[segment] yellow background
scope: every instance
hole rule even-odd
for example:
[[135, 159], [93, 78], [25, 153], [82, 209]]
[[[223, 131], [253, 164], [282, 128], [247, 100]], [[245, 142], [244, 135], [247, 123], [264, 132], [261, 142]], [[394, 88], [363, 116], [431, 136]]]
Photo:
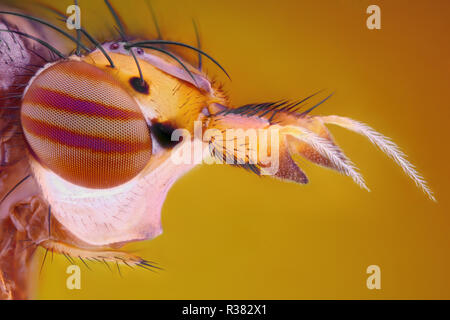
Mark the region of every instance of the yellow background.
[[[337, 93], [313, 113], [318, 114], [336, 114], [351, 117], [367, 123], [393, 139], [409, 156], [435, 192], [438, 204], [428, 200], [394, 163], [362, 137], [335, 127], [330, 127], [339, 144], [361, 170], [372, 192], [367, 193], [349, 179], [329, 170], [304, 162], [303, 166], [311, 181], [307, 186], [284, 183], [225, 166], [204, 166], [197, 168], [178, 181], [169, 193], [162, 212], [164, 233], [156, 239], [127, 246], [149, 260], [158, 261], [166, 270], [158, 273], [122, 268], [123, 278], [100, 264], [91, 264], [92, 272], [82, 266], [82, 290], [67, 290], [65, 268], [70, 264], [63, 257], [56, 257], [52, 264], [48, 259], [41, 276], [38, 299], [333, 299], [450, 298], [450, 223], [448, 189], [448, 138], [450, 66], [450, 1], [363, 0], [241, 1], [188, 1], [152, 0], [164, 34], [167, 38], [195, 43], [191, 20], [195, 18], [199, 24], [204, 49], [218, 59], [231, 74], [233, 81], [229, 83], [212, 64], [206, 64], [209, 74], [223, 80], [234, 104], [302, 98], [324, 87]], [[154, 28], [144, 1], [112, 1], [132, 31], [154, 36]], [[106, 37], [112, 21], [101, 1], [80, 0], [83, 24], [97, 35]], [[366, 7], [374, 3], [381, 7], [382, 30], [368, 30], [366, 26]], [[381, 290], [368, 290], [366, 268], [373, 263], [381, 268]], [[71, 2], [58, 0], [58, 7], [63, 9]]]

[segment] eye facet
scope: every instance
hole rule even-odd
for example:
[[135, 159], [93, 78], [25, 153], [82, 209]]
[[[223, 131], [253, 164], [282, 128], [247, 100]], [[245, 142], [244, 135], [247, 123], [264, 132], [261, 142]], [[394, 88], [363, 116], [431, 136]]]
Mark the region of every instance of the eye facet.
[[85, 62], [73, 61], [64, 61], [49, 67], [36, 76], [30, 85], [23, 98], [21, 110], [21, 119], [26, 139], [36, 160], [63, 178], [77, 185], [90, 188], [109, 188], [125, 183], [137, 175], [150, 160], [152, 147], [151, 137], [145, 120], [138, 105], [117, 80], [107, 73]]

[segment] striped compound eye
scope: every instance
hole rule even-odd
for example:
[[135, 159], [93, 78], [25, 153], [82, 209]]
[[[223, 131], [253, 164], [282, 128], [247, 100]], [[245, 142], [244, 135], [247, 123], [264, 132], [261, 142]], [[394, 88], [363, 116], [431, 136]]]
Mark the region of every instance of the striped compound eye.
[[109, 74], [85, 62], [71, 61], [64, 61], [49, 67], [35, 77], [24, 96], [21, 109], [21, 120], [24, 133], [32, 154], [39, 163], [64, 179], [79, 186], [91, 188], [109, 188], [125, 183], [137, 175], [150, 160], [152, 149], [151, 137], [145, 120], [136, 101], [131, 97], [118, 81]]

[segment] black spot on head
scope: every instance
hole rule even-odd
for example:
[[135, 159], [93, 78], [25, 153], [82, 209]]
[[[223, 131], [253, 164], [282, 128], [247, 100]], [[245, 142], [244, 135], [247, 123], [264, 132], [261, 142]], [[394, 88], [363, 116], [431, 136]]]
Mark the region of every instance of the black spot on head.
[[166, 123], [153, 122], [150, 128], [151, 132], [153, 136], [162, 147], [167, 149], [172, 148], [180, 142], [182, 141], [183, 137], [180, 137], [179, 141], [172, 141], [171, 137], [173, 132], [176, 128], [171, 125], [170, 123], [164, 122]]
[[140, 80], [142, 79], [138, 77], [132, 77], [129, 81], [134, 90], [140, 93], [145, 94], [149, 94], [149, 87], [148, 83], [144, 80]]

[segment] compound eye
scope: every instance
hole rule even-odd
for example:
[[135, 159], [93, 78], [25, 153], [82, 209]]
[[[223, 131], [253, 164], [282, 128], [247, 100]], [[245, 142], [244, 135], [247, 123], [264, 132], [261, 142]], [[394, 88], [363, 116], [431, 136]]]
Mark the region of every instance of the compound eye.
[[64, 61], [49, 67], [35, 77], [24, 96], [21, 108], [21, 120], [24, 134], [33, 155], [39, 163], [71, 183], [88, 188], [108, 188], [120, 185], [130, 180], [140, 172], [150, 160], [152, 149], [152, 143], [147, 124], [137, 103], [118, 81], [109, 74], [85, 62], [71, 61]]

